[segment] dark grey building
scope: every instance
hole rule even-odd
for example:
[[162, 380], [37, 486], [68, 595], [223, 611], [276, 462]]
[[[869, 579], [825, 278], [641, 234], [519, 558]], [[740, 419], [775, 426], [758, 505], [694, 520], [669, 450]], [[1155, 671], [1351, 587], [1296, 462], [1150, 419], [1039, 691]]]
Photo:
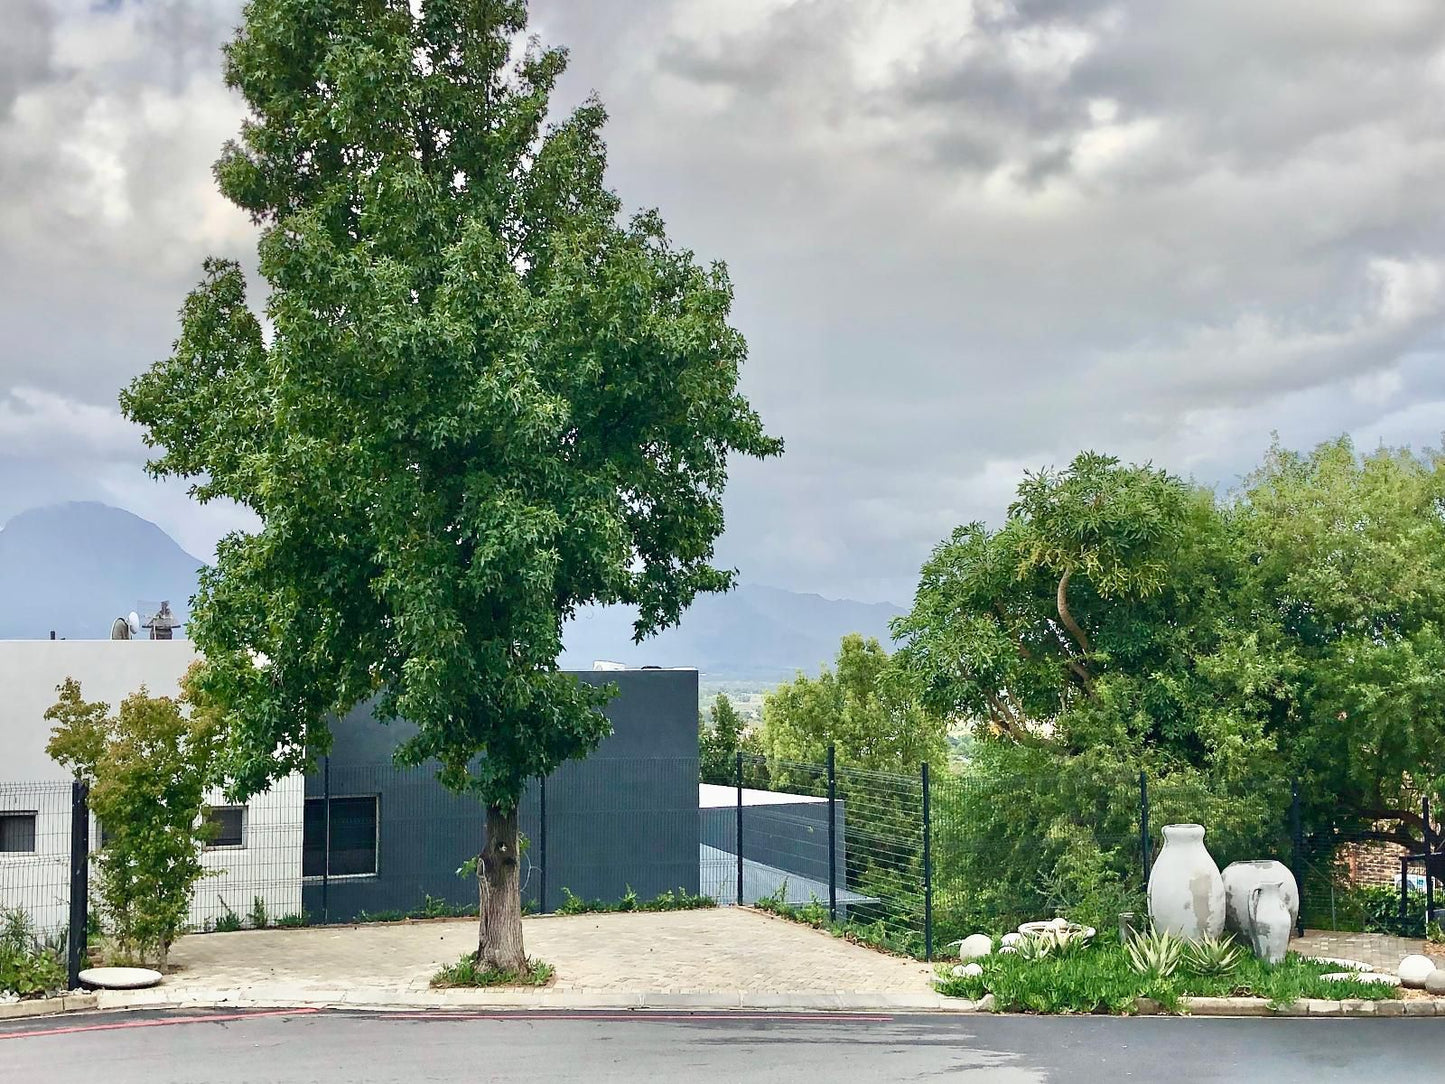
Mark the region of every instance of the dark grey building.
[[[528, 786], [521, 807], [523, 902], [547, 912], [563, 901], [563, 888], [586, 898], [616, 900], [630, 888], [645, 899], [666, 890], [699, 891], [698, 678], [696, 670], [573, 671], [579, 681], [618, 686], [618, 694], [606, 709], [614, 731], [587, 760], [566, 762], [551, 777]], [[457, 905], [476, 905], [476, 884], [456, 871], [482, 847], [484, 816], [477, 799], [449, 792], [435, 779], [435, 768], [398, 769], [391, 764], [391, 750], [412, 731], [406, 722], [379, 725], [364, 704], [333, 725], [333, 748], [317, 772], [306, 778], [302, 904], [313, 920], [346, 921], [364, 912], [407, 911], [421, 907], [428, 897]]]

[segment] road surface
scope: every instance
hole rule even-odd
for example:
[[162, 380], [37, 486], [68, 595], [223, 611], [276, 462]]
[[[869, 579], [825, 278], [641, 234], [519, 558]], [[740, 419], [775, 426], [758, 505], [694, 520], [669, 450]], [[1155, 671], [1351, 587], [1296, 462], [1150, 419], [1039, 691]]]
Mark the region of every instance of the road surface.
[[0, 1024], [0, 1080], [8, 1084], [94, 1080], [107, 1084], [314, 1082], [397, 1084], [425, 1081], [473, 1081], [698, 1082], [929, 1081], [952, 1077], [991, 1082], [1266, 1081], [1270, 1084], [1445, 1080], [1445, 1024], [1433, 1019], [1218, 1019], [979, 1016], [778, 1015], [774, 1014], [382, 1014], [292, 1011], [80, 1014]]

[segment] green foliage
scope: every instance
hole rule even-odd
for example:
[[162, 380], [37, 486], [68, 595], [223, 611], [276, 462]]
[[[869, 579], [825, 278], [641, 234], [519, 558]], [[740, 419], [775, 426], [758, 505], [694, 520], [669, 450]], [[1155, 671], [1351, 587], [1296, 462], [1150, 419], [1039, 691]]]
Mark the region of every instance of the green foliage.
[[90, 808], [106, 829], [106, 842], [96, 858], [98, 892], [113, 949], [118, 958], [164, 965], [170, 945], [185, 928], [194, 887], [205, 873], [200, 854], [212, 829], [202, 820], [204, 794], [213, 781], [222, 728], [212, 707], [194, 695], [194, 668], [184, 681], [181, 700], [149, 696], [144, 689], [124, 700], [114, 716], [106, 703], [85, 703], [79, 683], [69, 678], [59, 688], [59, 699], [44, 716], [54, 724], [46, 752], [90, 786]]
[[254, 896], [251, 909], [247, 917], [250, 927], [254, 929], [265, 929], [271, 924], [264, 898], [260, 896]]
[[993, 954], [978, 961], [984, 973], [976, 977], [952, 976], [951, 967], [940, 967], [936, 987], [945, 995], [976, 1000], [988, 992], [994, 995], [997, 1010], [1048, 1013], [1133, 1013], [1139, 996], [1152, 999], [1168, 1010], [1177, 1008], [1182, 996], [1251, 996], [1264, 998], [1274, 1005], [1286, 1005], [1304, 998], [1385, 1000], [1399, 996], [1395, 988], [1352, 980], [1337, 982], [1319, 978], [1333, 966], [1306, 960], [1292, 953], [1279, 965], [1270, 965], [1244, 953], [1228, 970], [1205, 973], [1192, 969], [1189, 954], [1179, 951], [1170, 969], [1135, 966], [1128, 951], [1115, 941], [1104, 939], [1066, 956], [1053, 955], [1041, 960], [1024, 960], [1017, 954]]
[[666, 891], [648, 900], [640, 900], [630, 885], [621, 899], [611, 902], [584, 899], [576, 895], [564, 886], [562, 890], [564, 900], [554, 913], [565, 915], [592, 913], [655, 912], [708, 908], [717, 906], [716, 900], [707, 896], [692, 894], [680, 887], [675, 891]]
[[2, 908], [0, 912], [0, 994], [14, 994], [23, 997], [46, 996], [65, 989], [67, 977], [63, 936], [45, 938], [35, 929], [27, 912], [19, 908]]
[[549, 100], [566, 62], [565, 51], [532, 46], [514, 63], [511, 46], [526, 30], [526, 4], [430, 0], [419, 15], [403, 4], [357, 5], [349, 0], [252, 0], [226, 53], [225, 81], [244, 98], [251, 116], [215, 166], [221, 192], [258, 222], [269, 334], [264, 336], [238, 263], [212, 259], [184, 306], [175, 353], [132, 382], [120, 403], [158, 451], [151, 472], [190, 480], [197, 499], [231, 498], [259, 516], [260, 531], [225, 538], [193, 604], [189, 631], [206, 658], [205, 683], [234, 715], [229, 765], [240, 793], [253, 792], [327, 748], [326, 719], [379, 692], [378, 718], [406, 718], [418, 728], [397, 752], [404, 764], [440, 761], [444, 781], [504, 810], [514, 808], [525, 782], [593, 749], [607, 731], [601, 691], [557, 672], [563, 622], [589, 602], [635, 605], [638, 639], [675, 623], [697, 594], [728, 589], [734, 574], [711, 566], [730, 454], [765, 457], [782, 451], [736, 388], [747, 345], [728, 320], [733, 290], [725, 270], [672, 245], [656, 212], [622, 220], [620, 200], [605, 185], [604, 109], [595, 99], [561, 112]]
[[941, 718], [927, 713], [917, 704], [877, 640], [851, 633], [842, 640], [834, 669], [822, 668], [816, 680], [800, 673], [791, 683], [779, 686], [765, 696], [760, 742], [776, 773], [780, 772], [778, 765], [785, 762], [823, 763], [829, 744], [835, 745], [837, 764], [847, 767], [914, 775], [924, 760], [941, 769], [947, 762], [946, 728]]
[[555, 971], [552, 966], [540, 960], [527, 959], [523, 968], [516, 970], [499, 969], [479, 966], [476, 953], [470, 953], [461, 957], [456, 964], [442, 966], [432, 977], [430, 985], [437, 988], [458, 987], [543, 986], [549, 985]]
[[1125, 948], [1125, 953], [1131, 968], [1138, 973], [1166, 979], [1173, 974], [1184, 957], [1185, 944], [1180, 938], [1166, 930], [1151, 930], [1140, 933], [1129, 941]]
[[[747, 343], [729, 321], [733, 290], [726, 270], [672, 244], [656, 211], [624, 219], [621, 200], [606, 187], [605, 109], [593, 98], [569, 112], [550, 102], [567, 55], [534, 44], [512, 57], [528, 26], [524, 0], [430, 0], [420, 7], [336, 0], [251, 0], [225, 53], [225, 78], [250, 110], [238, 140], [227, 144], [214, 171], [222, 193], [259, 223], [265, 320], [251, 304], [240, 264], [212, 258], [184, 305], [175, 350], [121, 393], [123, 413], [144, 428], [154, 476], [187, 479], [197, 500], [230, 499], [256, 514], [260, 530], [225, 537], [202, 577], [187, 629], [205, 658], [202, 684], [228, 712], [227, 772], [239, 797], [307, 764], [330, 745], [327, 719], [373, 697], [379, 720], [407, 719], [417, 729], [395, 752], [404, 766], [436, 762], [445, 785], [476, 794], [490, 809], [490, 832], [510, 852], [514, 811], [527, 781], [592, 751], [609, 730], [601, 709], [614, 690], [579, 682], [557, 670], [564, 622], [589, 603], [635, 606], [638, 640], [676, 623], [698, 594], [729, 589], [735, 572], [713, 566], [730, 458], [782, 452], [737, 387]], [[514, 921], [519, 908], [513, 878], [491, 921]]]
[[223, 904], [224, 909], [222, 915], [214, 921], [214, 932], [225, 933], [238, 931], [243, 928], [242, 919], [230, 907]]
[[699, 712], [699, 759], [700, 777], [703, 782], [728, 784], [736, 779], [736, 755], [739, 750], [752, 751], [744, 734], [744, 724], [727, 695], [719, 692], [712, 706], [707, 721]]
[[310, 925], [309, 917], [305, 911], [286, 914], [276, 919], [275, 924], [276, 928], [302, 928]]
[[1180, 962], [1188, 971], [1201, 976], [1217, 976], [1227, 974], [1235, 969], [1244, 957], [1245, 950], [1228, 934], [1218, 938], [1207, 937], [1200, 940], [1186, 942]]
[[785, 902], [786, 881], [771, 895], [758, 899], [754, 906], [763, 911], [791, 921], [802, 923], [827, 932], [842, 939], [896, 955], [922, 959], [926, 953], [923, 936], [909, 929], [901, 929], [880, 919], [873, 921], [858, 921], [852, 918], [842, 922], [833, 921], [825, 904], [815, 898], [806, 904], [796, 905]]
[[1062, 910], [1087, 922], [1138, 907], [1137, 777], [1149, 773], [1152, 823], [1203, 822], [1217, 861], [1287, 855], [1290, 779], [1300, 778], [1307, 859], [1314, 868], [1330, 869], [1338, 839], [1381, 837], [1420, 850], [1419, 797], [1441, 793], [1445, 743], [1445, 643], [1438, 626], [1445, 588], [1445, 457], [1383, 449], [1361, 457], [1342, 439], [1302, 456], [1275, 448], [1228, 502], [1165, 472], [1085, 453], [1066, 468], [1025, 477], [1002, 527], [962, 526], [925, 563], [912, 612], [894, 624], [902, 643], [892, 662], [925, 709], [970, 726], [974, 740], [955, 781], [939, 778], [935, 800], [939, 912], [951, 930], [994, 917], [1024, 919]]

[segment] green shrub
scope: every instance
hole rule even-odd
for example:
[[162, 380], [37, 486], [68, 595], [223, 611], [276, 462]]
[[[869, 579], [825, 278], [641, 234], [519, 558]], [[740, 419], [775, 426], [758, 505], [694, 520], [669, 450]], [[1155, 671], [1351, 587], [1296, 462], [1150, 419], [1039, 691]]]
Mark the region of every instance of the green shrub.
[[831, 920], [828, 908], [815, 897], [808, 904], [795, 905], [784, 902], [787, 884], [785, 880], [776, 892], [757, 901], [754, 906], [763, 911], [791, 921], [799, 922], [830, 933], [836, 937], [892, 954], [922, 959], [925, 953], [924, 939], [910, 930], [900, 931], [889, 927], [882, 918], [869, 922], [860, 922], [853, 919], [840, 922]]
[[561, 889], [564, 899], [554, 913], [562, 915], [574, 915], [588, 913], [656, 912], [707, 908], [716, 907], [716, 900], [710, 897], [690, 893], [680, 886], [676, 891], [669, 890], [645, 901], [639, 899], [635, 891], [629, 885], [623, 897], [616, 901], [588, 900], [578, 896], [565, 886]]
[[67, 977], [63, 936], [48, 938], [41, 936], [23, 909], [0, 909], [0, 993], [16, 994], [22, 997], [44, 996], [65, 989]]
[[247, 917], [252, 929], [265, 929], [270, 923], [270, 918], [264, 898], [260, 896], [254, 896], [251, 909]]
[[301, 928], [309, 925], [309, 917], [305, 911], [280, 916], [275, 922], [275, 926], [279, 928]]
[[1244, 953], [1227, 972], [1200, 974], [1190, 969], [1189, 958], [1182, 948], [1168, 971], [1153, 966], [1140, 971], [1126, 948], [1106, 940], [1068, 955], [1026, 961], [1017, 954], [994, 954], [977, 961], [984, 971], [980, 976], [953, 976], [949, 967], [940, 967], [937, 988], [946, 995], [976, 1000], [991, 992], [998, 1010], [1046, 1013], [1133, 1013], [1137, 997], [1152, 998], [1167, 1009], [1176, 1008], [1182, 996], [1251, 996], [1264, 998], [1278, 1006], [1305, 998], [1382, 1000], [1399, 996], [1394, 988], [1355, 980], [1327, 981], [1320, 977], [1334, 966], [1306, 960], [1291, 952], [1283, 963], [1272, 966]]
[[552, 966], [540, 960], [528, 959], [523, 971], [505, 971], [489, 968], [478, 970], [476, 952], [463, 955], [456, 964], [444, 966], [435, 973], [430, 984], [436, 987], [546, 986], [551, 980], [555, 971]]
[[242, 928], [242, 920], [229, 906], [225, 906], [223, 913], [214, 923], [214, 932], [235, 932]]

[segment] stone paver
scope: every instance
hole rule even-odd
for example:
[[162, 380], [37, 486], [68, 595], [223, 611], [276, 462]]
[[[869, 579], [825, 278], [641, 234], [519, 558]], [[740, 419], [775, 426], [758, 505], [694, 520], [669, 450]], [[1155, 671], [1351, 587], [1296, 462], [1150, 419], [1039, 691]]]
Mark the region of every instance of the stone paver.
[[[550, 962], [557, 969], [553, 987], [544, 992], [550, 1001], [569, 992], [616, 996], [620, 1002], [641, 991], [665, 1001], [667, 995], [710, 994], [737, 999], [739, 994], [838, 995], [844, 993], [933, 998], [930, 965], [888, 956], [811, 929], [745, 909], [723, 908], [660, 913], [536, 917], [523, 921], [528, 954]], [[379, 1003], [428, 991], [430, 977], [441, 964], [453, 962], [476, 945], [476, 922], [463, 920], [343, 927], [252, 931], [186, 936], [173, 947], [170, 960], [178, 969], [160, 989], [171, 1002], [220, 990], [235, 990], [239, 999], [341, 1000], [347, 1003]], [[513, 1002], [522, 991], [505, 994]]]
[[1412, 939], [1369, 933], [1353, 933], [1307, 930], [1305, 936], [1291, 942], [1290, 949], [1305, 955], [1337, 957], [1359, 961], [1379, 971], [1393, 972], [1403, 957], [1412, 954], [1422, 954], [1434, 957], [1438, 966], [1445, 967], [1445, 946]]

